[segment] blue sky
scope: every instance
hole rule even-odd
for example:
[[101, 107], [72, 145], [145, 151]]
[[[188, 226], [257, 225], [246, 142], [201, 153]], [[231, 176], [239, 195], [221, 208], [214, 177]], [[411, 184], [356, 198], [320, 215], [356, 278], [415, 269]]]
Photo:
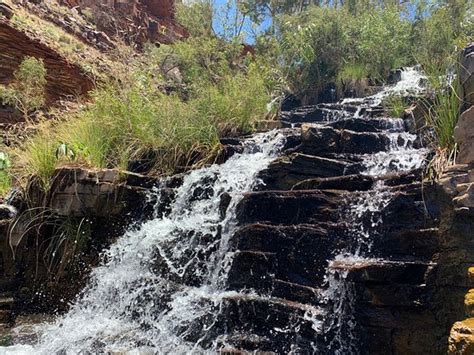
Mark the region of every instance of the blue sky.
[[[214, 17], [214, 30], [221, 35], [225, 35], [224, 31], [225, 24], [225, 20], [222, 19], [226, 17], [225, 15], [228, 14], [228, 17], [234, 19], [237, 11], [236, 6], [236, 0], [232, 0], [232, 6], [228, 7], [228, 0], [213, 0], [215, 16]], [[253, 37], [252, 33], [256, 32], [258, 33], [263, 31], [267, 29], [271, 26], [271, 16], [266, 16], [262, 24], [258, 28], [254, 30], [252, 27], [252, 23], [247, 18], [242, 29], [247, 35], [244, 40], [248, 43], [253, 43]], [[416, 7], [412, 4], [406, 9], [408, 10], [406, 14], [408, 18], [413, 19], [415, 15]]]
[[[215, 13], [213, 26], [215, 31], [221, 35], [225, 35], [224, 30], [226, 19], [226, 14], [230, 22], [234, 20], [237, 12], [236, 3], [235, 1], [232, 2], [232, 6], [229, 8], [227, 0], [213, 0], [214, 8], [214, 13]], [[247, 34], [246, 41], [250, 43], [253, 42], [252, 33], [257, 32], [261, 32], [267, 29], [271, 26], [271, 16], [266, 16], [262, 24], [257, 28], [253, 29], [251, 21], [247, 19], [244, 24], [241, 31]]]

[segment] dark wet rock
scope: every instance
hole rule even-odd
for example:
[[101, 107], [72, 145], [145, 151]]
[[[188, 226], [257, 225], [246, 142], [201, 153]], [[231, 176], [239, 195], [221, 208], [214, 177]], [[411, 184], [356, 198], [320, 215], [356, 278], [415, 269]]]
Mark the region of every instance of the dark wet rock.
[[280, 189], [290, 189], [297, 184], [308, 179], [318, 177], [331, 177], [357, 173], [363, 169], [361, 165], [350, 161], [346, 161], [342, 159], [335, 159], [315, 156], [298, 153], [295, 153], [276, 159], [270, 166], [258, 175], [265, 185], [261, 189], [271, 189], [275, 190]]
[[323, 290], [321, 289], [298, 284], [276, 279], [273, 282], [271, 296], [284, 299], [291, 301], [302, 303], [310, 304], [314, 304], [320, 300]]
[[339, 130], [329, 127], [309, 125], [302, 125], [302, 143], [300, 149], [302, 153], [316, 155], [330, 153], [344, 153], [349, 152], [353, 154], [363, 154], [374, 153], [387, 150], [390, 145], [390, 140], [386, 134], [367, 132], [362, 133], [348, 130]]
[[306, 122], [318, 122], [326, 120], [326, 112], [317, 106], [303, 106], [305, 107], [300, 107], [291, 111], [282, 112], [280, 118], [284, 122], [290, 124], [294, 124]]
[[402, 230], [397, 233], [396, 231], [389, 233], [383, 233], [380, 237], [375, 239], [373, 249], [376, 255], [398, 259], [416, 258], [422, 260], [430, 260], [440, 249], [440, 239], [438, 231], [436, 228], [428, 228], [430, 229], [412, 230]]
[[277, 260], [274, 253], [255, 251], [239, 251], [235, 252], [231, 267], [227, 276], [227, 281], [229, 289], [235, 290], [248, 289], [252, 288], [261, 291], [266, 291], [270, 290], [272, 283], [272, 275], [276, 273], [277, 265]]
[[226, 214], [227, 209], [232, 199], [231, 195], [229, 193], [225, 192], [221, 194], [220, 199], [219, 207], [219, 211], [221, 218], [224, 218]]
[[301, 100], [298, 99], [295, 95], [291, 94], [286, 94], [283, 99], [280, 106], [281, 111], [285, 112], [286, 111], [290, 111], [300, 106], [301, 106]]
[[356, 118], [346, 118], [348, 119], [338, 120], [333, 122], [329, 122], [324, 125], [340, 130], [348, 130], [358, 132], [381, 132], [382, 130], [399, 131], [397, 132], [403, 131], [404, 125], [398, 123], [395, 119], [383, 118], [378, 119]]
[[[317, 343], [322, 341], [321, 337], [315, 329], [313, 322], [309, 319], [312, 315], [315, 319], [321, 318], [323, 311], [316, 307], [276, 298], [240, 295], [225, 298], [221, 316], [225, 324], [225, 328], [230, 336], [226, 339], [235, 347], [249, 351], [255, 350], [282, 353], [288, 353], [293, 350], [303, 354], [312, 352]], [[234, 336], [237, 334], [252, 334], [251, 337]], [[257, 342], [247, 340], [254, 338]]]
[[421, 262], [390, 261], [386, 260], [369, 260], [343, 262], [335, 262], [331, 265], [335, 269], [340, 269], [349, 271], [351, 281], [357, 283], [386, 284], [422, 285], [426, 283], [428, 279], [428, 273], [432, 271], [435, 265], [431, 263]]
[[16, 208], [10, 205], [4, 204], [0, 204], [0, 220], [7, 220], [12, 218], [15, 217], [15, 216], [17, 212]]
[[230, 242], [232, 247], [240, 251], [256, 251], [272, 254], [277, 262], [274, 270], [267, 270], [268, 274], [273, 274], [275, 278], [295, 285], [315, 287], [322, 284], [328, 261], [342, 246], [344, 242], [343, 236], [339, 234], [337, 228], [331, 229], [331, 225], [326, 227], [302, 224], [287, 226], [281, 226], [258, 224], [253, 224], [242, 228], [235, 233]]
[[374, 183], [377, 181], [383, 181], [386, 186], [398, 186], [411, 184], [420, 180], [421, 176], [421, 172], [420, 170], [414, 171], [398, 173], [394, 173], [376, 177], [361, 174], [330, 177], [326, 178], [314, 178], [305, 180], [293, 185], [292, 190], [326, 189], [353, 191], [366, 191], [373, 187]]
[[349, 175], [345, 176], [340, 176], [325, 178], [317, 178], [305, 180], [298, 183], [293, 186], [291, 190], [300, 190], [323, 189], [339, 190], [354, 191], [364, 191], [369, 190], [373, 185], [375, 180], [372, 176], [356, 175]]
[[237, 207], [237, 218], [241, 224], [246, 224], [260, 222], [266, 222], [272, 224], [319, 223], [324, 222], [337, 221], [337, 207], [340, 202], [341, 193], [334, 191], [323, 191], [316, 190], [312, 191], [265, 191], [246, 194]]

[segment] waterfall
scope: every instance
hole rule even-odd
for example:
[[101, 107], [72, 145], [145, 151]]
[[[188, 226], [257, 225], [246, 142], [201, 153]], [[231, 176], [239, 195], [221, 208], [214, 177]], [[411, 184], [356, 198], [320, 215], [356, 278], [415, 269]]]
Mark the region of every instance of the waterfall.
[[[259, 176], [281, 154], [285, 141], [285, 134], [281, 129], [255, 135], [243, 141], [243, 152], [233, 156], [224, 163], [195, 170], [186, 175], [181, 186], [174, 189], [174, 199], [167, 214], [160, 215], [129, 230], [104, 253], [101, 265], [93, 270], [89, 283], [65, 315], [59, 316], [55, 322], [38, 325], [34, 331], [38, 338], [35, 344], [24, 344], [0, 349], [0, 354], [76, 354], [80, 353], [147, 354], [214, 354], [227, 345], [231, 349], [235, 344], [231, 336], [249, 335], [245, 338], [250, 348], [259, 350], [264, 338], [266, 349], [292, 353], [361, 354], [354, 301], [356, 294], [350, 270], [386, 261], [376, 256], [373, 243], [384, 223], [384, 212], [395, 196], [392, 186], [384, 184], [384, 175], [412, 171], [421, 168], [429, 150], [421, 148], [416, 135], [407, 132], [403, 119], [371, 115], [370, 110], [381, 110], [380, 104], [385, 96], [420, 93], [423, 75], [412, 67], [401, 72], [402, 80], [377, 94], [361, 99], [348, 99], [321, 107], [325, 117], [314, 126], [332, 130], [332, 124], [347, 120], [337, 127], [343, 133], [346, 121], [353, 123], [352, 137], [378, 138], [377, 145], [358, 152], [322, 153], [321, 164], [330, 161], [334, 164], [334, 178], [346, 178], [339, 175], [354, 174], [360, 180], [367, 178], [373, 185], [361, 190], [342, 187], [336, 194], [330, 189], [320, 194], [329, 200], [338, 195], [337, 221], [344, 226], [343, 237], [350, 240], [339, 249], [331, 250], [328, 257], [321, 251], [324, 265], [317, 281], [305, 274], [269, 276], [273, 283], [270, 289], [244, 286], [235, 290], [229, 290], [228, 281], [233, 261], [238, 260], [231, 239], [239, 227], [236, 215], [238, 203], [261, 183]], [[236, 300], [237, 308], [241, 308], [240, 300], [252, 301], [251, 308], [263, 304], [264, 314], [258, 321], [263, 330], [252, 332], [255, 313], [241, 321], [238, 311], [232, 315], [245, 324], [230, 331], [222, 317], [226, 317], [225, 307], [228, 299]], [[340, 225], [332, 219], [321, 221], [305, 220], [308, 235], [323, 239], [330, 239], [332, 225]], [[284, 221], [269, 222], [265, 218], [261, 223], [282, 233], [284, 242], [299, 241], [285, 236]], [[357, 172], [338, 172], [337, 158], [352, 168], [358, 166]], [[277, 284], [296, 288], [286, 293], [273, 292]], [[245, 250], [266, 256], [285, 252], [260, 250]], [[309, 191], [307, 198], [317, 202], [317, 193]], [[299, 257], [296, 251], [290, 258], [295, 265]], [[270, 265], [268, 270], [263, 265], [263, 274], [275, 272]], [[304, 262], [314, 262], [312, 253]], [[303, 240], [301, 248], [307, 247], [308, 238]], [[322, 229], [327, 235], [318, 235]], [[292, 162], [284, 159], [284, 165]]]
[[[244, 142], [244, 152], [233, 156], [225, 163], [193, 171], [185, 177], [182, 186], [178, 188], [169, 215], [145, 222], [138, 229], [128, 231], [104, 254], [104, 263], [93, 271], [89, 284], [68, 312], [52, 324], [43, 324], [36, 329], [39, 338], [38, 343], [32, 346], [20, 345], [2, 351], [7, 354], [101, 353], [126, 351], [132, 349], [157, 349], [162, 353], [202, 353], [201, 342], [208, 341], [205, 334], [210, 333], [221, 299], [233, 293], [225, 291], [224, 285], [226, 270], [229, 264], [228, 240], [235, 228], [235, 208], [242, 196], [257, 184], [256, 175], [272, 161], [284, 143], [284, 136], [276, 131], [258, 134]], [[224, 193], [230, 194], [231, 200], [224, 217], [219, 208]]]

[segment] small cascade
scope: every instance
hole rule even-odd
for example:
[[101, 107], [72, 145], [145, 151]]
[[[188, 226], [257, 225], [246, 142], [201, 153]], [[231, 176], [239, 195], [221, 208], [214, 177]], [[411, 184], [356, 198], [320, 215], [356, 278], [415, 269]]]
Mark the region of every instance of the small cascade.
[[[393, 192], [385, 185], [383, 180], [376, 180], [370, 190], [359, 193], [355, 197], [352, 193], [347, 200], [347, 206], [343, 206], [342, 218], [347, 224], [347, 233], [353, 241], [349, 246], [329, 262], [326, 280], [328, 287], [324, 294], [327, 302], [333, 302], [332, 311], [328, 317], [326, 333], [329, 338], [328, 348], [331, 353], [340, 355], [361, 353], [360, 346], [356, 334], [356, 323], [354, 315], [354, 308], [355, 292], [353, 284], [348, 280], [349, 270], [373, 263], [380, 263], [384, 260], [373, 257], [373, 241], [376, 235], [380, 232], [379, 227], [384, 223], [383, 213], [393, 197]], [[403, 130], [403, 122], [398, 119], [390, 119], [390, 127], [386, 127], [390, 143], [387, 150], [363, 155], [361, 174], [373, 177], [378, 177], [395, 172], [399, 173], [412, 171], [421, 167], [425, 161], [428, 150], [424, 148], [416, 147], [417, 136]], [[390, 95], [395, 94], [403, 96], [412, 93], [418, 94], [423, 90], [419, 83], [424, 77], [420, 72], [413, 68], [402, 71], [402, 80], [392, 87], [387, 88], [378, 94], [362, 99], [345, 99], [342, 103], [358, 103], [369, 107], [379, 105], [384, 98]]]

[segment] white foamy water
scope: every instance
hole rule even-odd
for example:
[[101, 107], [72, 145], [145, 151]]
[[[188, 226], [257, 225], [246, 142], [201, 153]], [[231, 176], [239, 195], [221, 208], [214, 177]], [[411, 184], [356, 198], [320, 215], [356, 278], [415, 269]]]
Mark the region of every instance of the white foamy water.
[[354, 104], [368, 102], [373, 106], [380, 105], [385, 98], [391, 96], [404, 96], [420, 94], [426, 89], [423, 84], [427, 76], [416, 67], [408, 67], [401, 70], [401, 79], [395, 85], [385, 86], [383, 90], [376, 94], [363, 98], [350, 98], [342, 100], [342, 104], [350, 103]]
[[[210, 341], [205, 337], [212, 329], [223, 298], [235, 296], [235, 292], [223, 291], [223, 284], [229, 263], [228, 241], [236, 227], [235, 208], [244, 193], [252, 190], [256, 183], [256, 175], [272, 161], [282, 146], [284, 138], [280, 133], [274, 131], [256, 135], [245, 142], [244, 152], [233, 156], [225, 163], [194, 171], [185, 176], [183, 185], [176, 190], [176, 198], [171, 207], [171, 214], [143, 223], [137, 230], [129, 231], [114, 244], [105, 254], [105, 263], [93, 271], [89, 285], [67, 314], [58, 318], [55, 323], [37, 326], [38, 343], [30, 345], [21, 345], [0, 349], [0, 354], [36, 354], [123, 353], [140, 349], [153, 353], [194, 354], [204, 353], [202, 343]], [[223, 219], [219, 207], [223, 192], [228, 193], [232, 199]]]

